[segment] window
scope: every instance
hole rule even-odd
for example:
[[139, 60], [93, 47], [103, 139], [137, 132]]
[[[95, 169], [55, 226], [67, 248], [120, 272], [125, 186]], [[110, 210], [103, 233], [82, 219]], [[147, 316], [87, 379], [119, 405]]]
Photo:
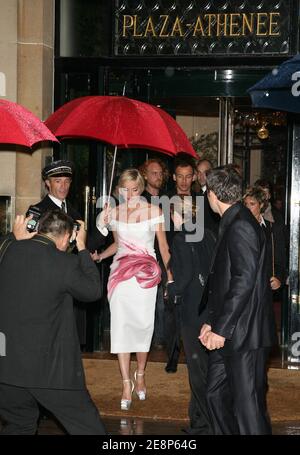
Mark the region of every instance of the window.
[[59, 20], [59, 56], [64, 57], [94, 57], [109, 56], [111, 44], [111, 2], [106, 0], [60, 0], [58, 8]]

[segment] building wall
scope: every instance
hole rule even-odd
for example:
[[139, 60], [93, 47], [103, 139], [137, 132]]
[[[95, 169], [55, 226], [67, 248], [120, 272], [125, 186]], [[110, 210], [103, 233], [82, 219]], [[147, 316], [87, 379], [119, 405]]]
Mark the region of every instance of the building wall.
[[183, 129], [189, 138], [193, 137], [195, 138], [216, 132], [218, 132], [219, 128], [219, 117], [211, 117], [189, 116], [182, 116], [178, 115], [180, 116], [176, 116], [176, 120], [180, 125]]
[[[53, 73], [54, 51], [54, 0], [0, 0], [0, 74], [3, 73], [6, 83], [5, 91], [0, 83], [0, 96], [23, 105], [44, 121], [53, 110]], [[29, 205], [38, 201], [41, 197], [43, 186], [41, 180], [41, 170], [44, 164], [45, 156], [52, 154], [51, 148], [35, 148], [32, 153], [18, 152], [17, 146], [13, 151], [5, 151], [5, 146], [2, 145], [0, 155], [0, 195], [10, 195], [13, 199], [13, 213], [24, 213]]]
[[176, 116], [176, 120], [180, 125], [187, 135], [190, 140], [192, 140], [193, 145], [198, 154], [200, 158], [204, 157], [210, 159], [213, 163], [217, 164], [218, 155], [217, 144], [219, 125], [219, 117], [189, 116]]
[[[0, 0], [0, 62], [1, 84], [1, 97], [13, 101], [17, 101], [17, 17], [17, 0]], [[5, 147], [0, 144], [0, 195], [7, 195], [12, 197], [13, 209], [14, 211], [16, 188], [16, 151], [5, 151]]]

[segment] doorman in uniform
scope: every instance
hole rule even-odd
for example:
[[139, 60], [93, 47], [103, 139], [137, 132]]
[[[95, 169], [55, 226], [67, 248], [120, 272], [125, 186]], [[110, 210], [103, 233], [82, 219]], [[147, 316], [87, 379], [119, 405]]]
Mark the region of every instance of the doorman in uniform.
[[[82, 218], [78, 211], [70, 204], [68, 197], [74, 173], [74, 165], [71, 161], [65, 160], [59, 160], [51, 163], [42, 169], [42, 178], [49, 193], [39, 202], [30, 207], [36, 208], [43, 214], [48, 210], [59, 209], [68, 214], [74, 221], [78, 220], [82, 220]], [[74, 301], [74, 309], [80, 342], [81, 346], [86, 344], [86, 313], [85, 309], [81, 303]]]
[[33, 206], [37, 207], [43, 214], [46, 210], [59, 208], [70, 216], [74, 221], [82, 218], [75, 208], [73, 208], [68, 199], [67, 200], [74, 172], [74, 166], [72, 162], [65, 160], [58, 160], [60, 161], [55, 161], [45, 167], [42, 172], [42, 177], [45, 183], [48, 193], [40, 202]]

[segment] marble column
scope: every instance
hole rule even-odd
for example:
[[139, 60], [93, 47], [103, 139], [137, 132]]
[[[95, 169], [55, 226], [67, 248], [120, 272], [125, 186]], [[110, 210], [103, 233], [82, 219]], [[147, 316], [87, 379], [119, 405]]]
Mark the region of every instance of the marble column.
[[[45, 120], [53, 110], [53, 76], [54, 54], [54, 0], [18, 0], [17, 17], [17, 102], [25, 106], [41, 119]], [[16, 213], [24, 213], [29, 205], [39, 201], [43, 192], [43, 184], [41, 178], [41, 170], [44, 165], [45, 157], [52, 154], [52, 150], [48, 148], [40, 148], [31, 153], [18, 152], [16, 156]]]

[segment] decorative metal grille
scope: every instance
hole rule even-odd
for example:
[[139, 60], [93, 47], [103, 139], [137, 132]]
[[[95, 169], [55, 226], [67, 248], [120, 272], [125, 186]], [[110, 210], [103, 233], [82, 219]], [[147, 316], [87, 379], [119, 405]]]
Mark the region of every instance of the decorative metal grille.
[[291, 40], [295, 34], [297, 19], [293, 13], [293, 0], [122, 0], [115, 0], [115, 31], [114, 54], [118, 56], [185, 56], [234, 55], [238, 56], [253, 55], [289, 55], [291, 51]]

